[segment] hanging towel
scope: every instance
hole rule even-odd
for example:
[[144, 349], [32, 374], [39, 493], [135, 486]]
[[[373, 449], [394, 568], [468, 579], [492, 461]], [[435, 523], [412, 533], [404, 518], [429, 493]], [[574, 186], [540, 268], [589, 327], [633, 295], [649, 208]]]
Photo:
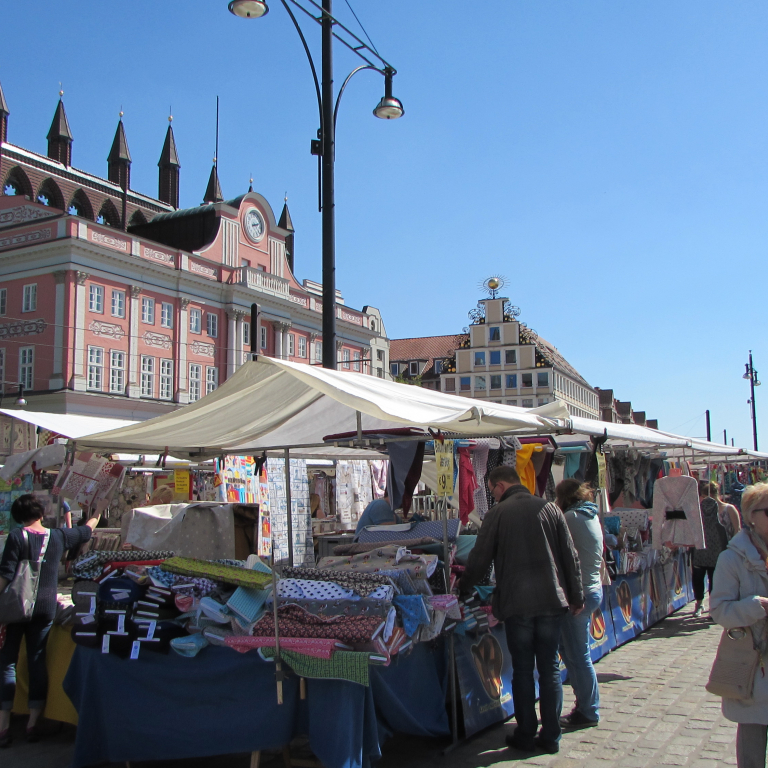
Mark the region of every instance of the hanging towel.
[[413, 492], [421, 476], [424, 452], [424, 442], [386, 442], [389, 458], [389, 466], [387, 486], [391, 505], [393, 509], [402, 509], [405, 516], [410, 511]]
[[702, 517], [698, 493], [698, 483], [694, 478], [687, 476], [665, 477], [656, 481], [653, 494], [652, 527], [653, 549], [660, 549], [662, 545], [669, 542], [682, 546], [693, 546], [697, 549], [705, 549], [705, 544]]
[[489, 448], [488, 444], [478, 443], [472, 455], [472, 462], [476, 479], [477, 485], [474, 495], [474, 508], [483, 519], [488, 510], [487, 496], [485, 484], [485, 480], [488, 460]]
[[467, 524], [470, 513], [475, 509], [474, 499], [478, 484], [477, 480], [468, 448], [458, 448], [459, 460], [459, 517], [463, 525]]
[[532, 459], [534, 452], [539, 452], [543, 450], [541, 444], [524, 444], [517, 453], [516, 461], [518, 474], [520, 477], [522, 485], [529, 490], [532, 494], [536, 494], [536, 473], [534, 468]]

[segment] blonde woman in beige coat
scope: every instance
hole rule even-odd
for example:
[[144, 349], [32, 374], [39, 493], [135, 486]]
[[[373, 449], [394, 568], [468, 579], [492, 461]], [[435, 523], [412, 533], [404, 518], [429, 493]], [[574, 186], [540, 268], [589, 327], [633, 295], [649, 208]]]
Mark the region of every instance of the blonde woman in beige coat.
[[[713, 619], [725, 629], [750, 627], [756, 646], [768, 661], [768, 523], [768, 483], [759, 483], [746, 489], [742, 497], [742, 512], [745, 528], [735, 535], [724, 552], [720, 554], [714, 574], [714, 588], [710, 596], [710, 612]], [[768, 677], [758, 671], [755, 678], [753, 698], [749, 700], [723, 699], [722, 708], [724, 717], [738, 724], [737, 739], [737, 765], [741, 768], [765, 768], [768, 737]]]

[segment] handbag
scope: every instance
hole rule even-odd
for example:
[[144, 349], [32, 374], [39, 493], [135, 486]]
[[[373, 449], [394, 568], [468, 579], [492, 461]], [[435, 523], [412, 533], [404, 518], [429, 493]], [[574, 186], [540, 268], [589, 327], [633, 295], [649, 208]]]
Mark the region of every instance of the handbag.
[[0, 595], [0, 624], [11, 624], [29, 622], [32, 618], [38, 590], [40, 572], [50, 537], [50, 531], [46, 532], [38, 560], [31, 560], [31, 547], [28, 533], [26, 529], [22, 529], [27, 557], [19, 561], [13, 580], [9, 583]]
[[752, 698], [755, 675], [761, 659], [760, 652], [754, 647], [752, 631], [748, 627], [723, 630], [709, 679], [705, 687], [708, 692], [724, 698], [738, 700], [748, 700]]

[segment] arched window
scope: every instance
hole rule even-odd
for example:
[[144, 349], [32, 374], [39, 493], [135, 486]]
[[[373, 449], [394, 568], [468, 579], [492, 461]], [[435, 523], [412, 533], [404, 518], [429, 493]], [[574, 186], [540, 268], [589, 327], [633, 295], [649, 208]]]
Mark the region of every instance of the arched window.
[[32, 186], [25, 172], [19, 166], [15, 166], [8, 174], [3, 184], [2, 193], [6, 195], [24, 195], [32, 199], [33, 195], [33, 191]]
[[147, 223], [147, 219], [141, 210], [137, 209], [132, 215], [129, 221], [129, 227], [134, 226], [142, 225]]
[[41, 185], [35, 198], [37, 202], [63, 211], [65, 207], [63, 196], [56, 182], [51, 178], [47, 178]]
[[70, 215], [74, 215], [91, 220], [94, 220], [93, 208], [87, 196], [82, 189], [78, 189], [74, 194], [68, 206], [67, 211]]
[[96, 222], [107, 226], [119, 228], [120, 226], [120, 217], [114, 205], [111, 200], [107, 199], [102, 205]]

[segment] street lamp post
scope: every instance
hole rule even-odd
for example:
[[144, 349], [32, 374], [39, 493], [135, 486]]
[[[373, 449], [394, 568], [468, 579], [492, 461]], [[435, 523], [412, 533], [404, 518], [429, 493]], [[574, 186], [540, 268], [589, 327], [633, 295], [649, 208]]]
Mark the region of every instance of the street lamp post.
[[[375, 70], [385, 77], [385, 94], [373, 112], [374, 116], [384, 119], [396, 119], [404, 115], [402, 103], [392, 95], [392, 79], [397, 71], [374, 50], [332, 16], [332, 0], [322, 0], [322, 5], [312, 0], [281, 0], [301, 39], [314, 78], [320, 118], [319, 140], [312, 142], [311, 153], [320, 156], [322, 231], [322, 316], [323, 368], [337, 368], [336, 331], [335, 229], [335, 125], [340, 99], [351, 77], [361, 70]], [[333, 38], [338, 40], [365, 62], [348, 75], [334, 100], [333, 75]], [[309, 16], [321, 26], [321, 83], [318, 82], [316, 68], [304, 35], [290, 7], [289, 2]], [[265, 0], [230, 0], [228, 7], [231, 13], [242, 18], [258, 18], [267, 14], [269, 10]]]
[[749, 354], [749, 361], [745, 366], [745, 372], [742, 378], [750, 380], [750, 398], [748, 401], [751, 407], [751, 412], [753, 431], [753, 442], [754, 450], [758, 451], [758, 442], [756, 416], [755, 393], [755, 387], [761, 384], [758, 378], [757, 372], [754, 368], [753, 363], [752, 352], [750, 349]]

